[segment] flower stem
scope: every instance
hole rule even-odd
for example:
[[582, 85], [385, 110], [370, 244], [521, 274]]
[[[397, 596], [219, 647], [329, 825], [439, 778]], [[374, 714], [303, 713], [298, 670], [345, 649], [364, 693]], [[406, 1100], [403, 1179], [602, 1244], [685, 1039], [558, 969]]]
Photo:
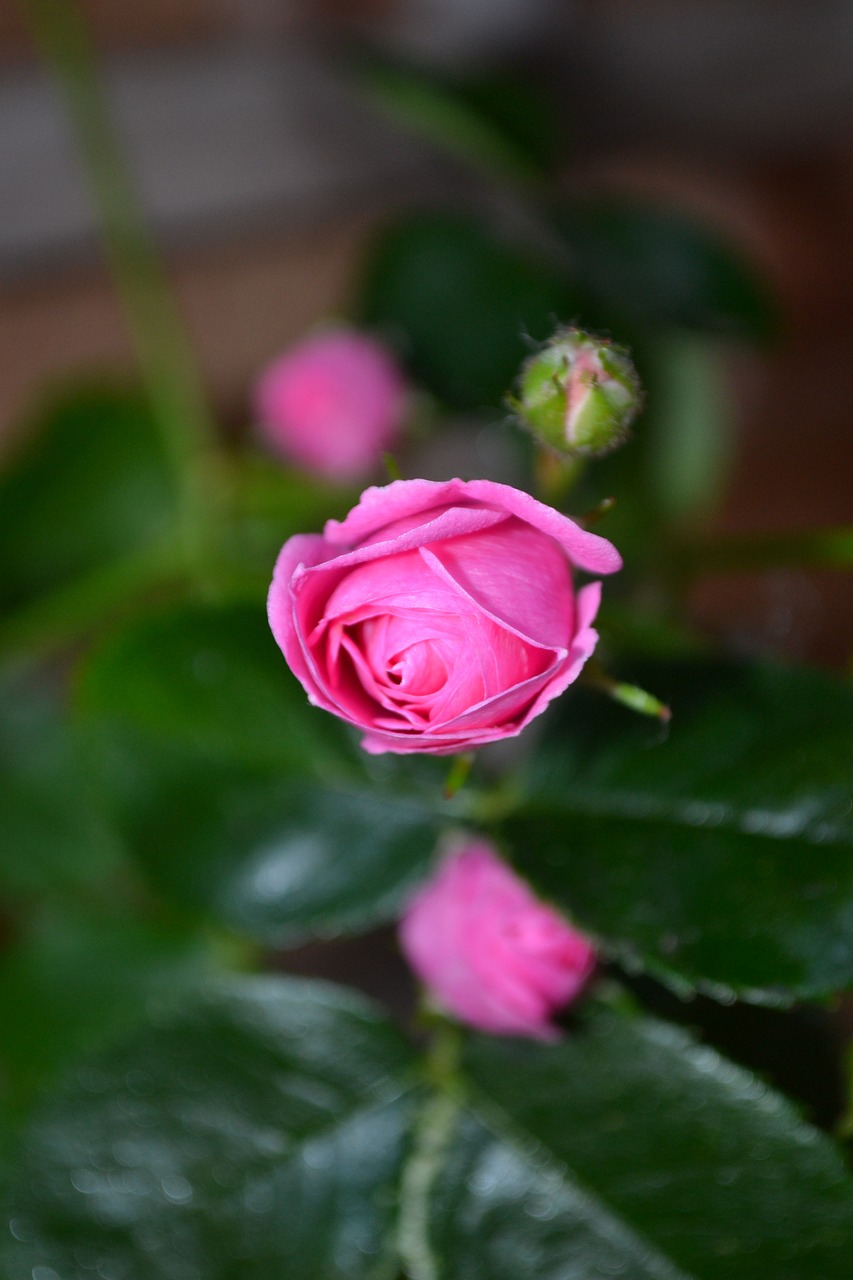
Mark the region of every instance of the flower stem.
[[402, 473], [396, 458], [391, 452], [385, 452], [382, 456], [383, 462], [390, 482], [398, 481], [402, 479]]
[[209, 509], [210, 489], [206, 460], [213, 432], [211, 419], [187, 336], [155, 246], [140, 209], [83, 16], [70, 0], [19, 0], [44, 59], [61, 85], [100, 218], [107, 257], [131, 335], [142, 376], [173, 472], [179, 496], [179, 540], [185, 560], [199, 569], [215, 522]]
[[431, 1216], [430, 1197], [435, 1180], [443, 1165], [447, 1150], [452, 1140], [461, 1104], [453, 1083], [457, 1067], [461, 1040], [459, 1029], [443, 1020], [436, 1028], [427, 1056], [427, 1072], [435, 1091], [426, 1102], [416, 1127], [412, 1152], [404, 1171], [401, 1186], [398, 1243], [400, 1257], [411, 1280], [438, 1280], [439, 1266], [430, 1241], [429, 1228]]
[[433, 1025], [430, 1043], [426, 1059], [427, 1073], [431, 1082], [438, 1088], [446, 1088], [452, 1086], [457, 1072], [462, 1044], [462, 1034], [459, 1027], [442, 1015], [434, 1013], [429, 1014]]
[[552, 506], [559, 508], [585, 473], [587, 465], [586, 459], [565, 457], [546, 447], [539, 447], [536, 452], [535, 473], [537, 488], [543, 500]]
[[457, 755], [453, 759], [443, 790], [443, 798], [448, 801], [454, 798], [468, 779], [474, 762], [474, 753], [470, 752]]

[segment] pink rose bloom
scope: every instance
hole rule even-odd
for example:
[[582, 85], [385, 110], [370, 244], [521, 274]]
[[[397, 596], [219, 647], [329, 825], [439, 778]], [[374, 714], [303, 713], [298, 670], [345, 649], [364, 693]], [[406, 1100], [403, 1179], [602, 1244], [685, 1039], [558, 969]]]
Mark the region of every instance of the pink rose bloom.
[[592, 626], [600, 602], [599, 582], [574, 591], [572, 569], [610, 574], [621, 567], [620, 556], [610, 543], [515, 488], [484, 480], [410, 480], [367, 489], [344, 521], [328, 520], [323, 535], [297, 535], [283, 545], [267, 601], [273, 634], [312, 703], [365, 730], [362, 745], [368, 752], [448, 754], [516, 735], [576, 678], [599, 638]]
[[308, 337], [271, 364], [260, 377], [254, 396], [260, 426], [268, 443], [277, 452], [309, 470], [342, 482], [360, 477], [374, 469], [399, 432], [405, 410], [407, 390], [403, 376], [390, 353], [377, 340], [352, 330], [336, 329]]
[[540, 902], [485, 841], [472, 841], [446, 858], [435, 876], [413, 899], [402, 920], [398, 934], [406, 959], [439, 1005], [462, 1021], [486, 1032], [552, 1040], [560, 1035], [551, 1020], [555, 1014], [578, 996], [593, 971], [597, 957], [592, 943], [552, 909]]

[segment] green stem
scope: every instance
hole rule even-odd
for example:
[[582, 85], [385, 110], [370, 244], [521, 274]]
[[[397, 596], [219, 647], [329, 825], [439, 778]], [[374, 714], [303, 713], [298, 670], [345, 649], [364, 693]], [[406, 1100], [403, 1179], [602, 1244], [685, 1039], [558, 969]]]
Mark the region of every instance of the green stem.
[[179, 535], [184, 556], [197, 568], [204, 563], [204, 550], [215, 524], [209, 508], [210, 490], [206, 459], [212, 436], [212, 424], [188, 340], [155, 246], [138, 205], [135, 189], [112, 118], [85, 21], [77, 6], [68, 0], [19, 0], [42, 55], [62, 87], [101, 222], [107, 256], [131, 334], [141, 372], [180, 493]]
[[401, 1185], [398, 1237], [399, 1254], [410, 1280], [438, 1280], [439, 1268], [429, 1237], [431, 1191], [453, 1136], [460, 1107], [459, 1097], [452, 1087], [457, 1068], [461, 1041], [458, 1028], [442, 1021], [435, 1032], [427, 1057], [427, 1072], [436, 1089], [425, 1105], [416, 1128], [412, 1153], [404, 1170]]
[[396, 458], [391, 452], [386, 452], [382, 455], [384, 465], [390, 482], [398, 481], [402, 479], [402, 473]]
[[468, 779], [474, 762], [474, 752], [469, 752], [454, 756], [443, 790], [443, 798], [448, 801], [454, 798]]
[[399, 1254], [410, 1280], [438, 1280], [439, 1268], [428, 1234], [431, 1217], [430, 1194], [452, 1136], [459, 1107], [458, 1101], [452, 1094], [437, 1092], [424, 1108], [416, 1131], [414, 1149], [404, 1171], [401, 1186], [398, 1237]]
[[458, 1069], [462, 1045], [462, 1033], [460, 1027], [443, 1016], [432, 1012], [429, 1016], [433, 1023], [433, 1029], [426, 1058], [426, 1067], [429, 1080], [440, 1089], [452, 1088]]
[[542, 500], [559, 509], [582, 478], [587, 468], [587, 459], [563, 456], [546, 447], [539, 447], [536, 454], [535, 469], [536, 485]]

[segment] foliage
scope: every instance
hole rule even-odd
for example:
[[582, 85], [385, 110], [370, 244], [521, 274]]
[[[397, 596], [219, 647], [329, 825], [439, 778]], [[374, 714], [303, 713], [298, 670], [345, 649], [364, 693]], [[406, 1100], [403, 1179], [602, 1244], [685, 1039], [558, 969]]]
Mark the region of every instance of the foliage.
[[[240, 1274], [304, 1280], [545, 1276], [842, 1280], [853, 1243], [853, 1191], [839, 1145], [766, 1084], [690, 1034], [649, 1016], [625, 992], [639, 972], [685, 997], [764, 1003], [829, 1000], [853, 986], [853, 695], [844, 679], [779, 665], [725, 661], [694, 640], [685, 622], [684, 589], [711, 565], [738, 564], [738, 549], [687, 544], [685, 530], [718, 491], [729, 459], [709, 344], [723, 333], [766, 339], [774, 321], [754, 274], [710, 230], [641, 208], [597, 209], [565, 201], [551, 180], [550, 149], [529, 146], [535, 103], [481, 86], [443, 86], [387, 68], [373, 72], [373, 94], [524, 202], [528, 232], [508, 235], [483, 216], [435, 209], [400, 217], [375, 243], [355, 310], [396, 342], [410, 369], [443, 407], [496, 423], [529, 339], [543, 339], [557, 320], [599, 324], [633, 340], [650, 398], [634, 444], [582, 478], [519, 451], [517, 482], [554, 502], [597, 503], [612, 484], [620, 504], [607, 529], [627, 558], [621, 596], [610, 612], [621, 680], [642, 681], [673, 709], [671, 724], [639, 718], [590, 689], [571, 691], [507, 753], [487, 748], [472, 767], [424, 758], [368, 758], [344, 726], [308, 704], [267, 631], [263, 597], [279, 544], [347, 510], [351, 496], [259, 458], [247, 440], [226, 447], [195, 422], [181, 443], [180, 389], [194, 380], [164, 358], [141, 360], [144, 388], [80, 383], [48, 403], [0, 478], [0, 1023], [0, 1104], [9, 1123], [0, 1260], [7, 1280], [228, 1280]], [[395, 919], [443, 840], [460, 830], [489, 835], [528, 882], [598, 940], [608, 971], [553, 1045], [473, 1037], [428, 1014], [405, 1031], [359, 994], [281, 975], [283, 948], [357, 934]], [[757, 558], [850, 565], [853, 532], [833, 529], [761, 543]], [[119, 272], [129, 310], [140, 309], [134, 272]]]

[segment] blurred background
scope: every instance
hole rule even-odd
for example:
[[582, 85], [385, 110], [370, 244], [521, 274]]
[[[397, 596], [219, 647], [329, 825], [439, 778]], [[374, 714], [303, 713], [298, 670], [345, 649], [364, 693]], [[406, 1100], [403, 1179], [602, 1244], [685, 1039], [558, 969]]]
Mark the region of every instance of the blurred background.
[[[389, 332], [400, 319], [377, 280], [376, 257], [384, 228], [421, 209], [455, 210], [546, 259], [560, 260], [555, 228], [566, 228], [576, 286], [571, 315], [544, 301], [551, 322], [579, 319], [634, 345], [634, 332], [677, 343], [686, 385], [650, 386], [649, 416], [696, 422], [658, 462], [659, 489], [636, 503], [669, 501], [671, 528], [700, 523], [703, 536], [787, 533], [853, 523], [853, 3], [843, 0], [379, 0], [85, 0], [80, 4], [101, 52], [113, 111], [146, 216], [154, 229], [218, 419], [235, 440], [249, 431], [251, 387], [263, 366], [316, 323], [339, 316], [364, 316]], [[14, 451], [45, 388], [88, 374], [133, 369], [132, 345], [99, 243], [98, 222], [61, 94], [46, 73], [15, 6], [0, 9], [0, 462]], [[850, 660], [853, 602], [850, 572], [796, 565], [705, 574], [691, 590], [691, 619], [740, 654], [779, 654], [840, 669]], [[788, 1082], [828, 1122], [839, 1108], [837, 1068], [794, 1058], [801, 1027], [767, 1010], [745, 1014], [753, 1066], [774, 1036], [796, 1079]], [[396, 999], [399, 972], [389, 980], [390, 935], [308, 951], [289, 958], [289, 967], [341, 976]], [[532, 215], [526, 174], [503, 183], [479, 124], [498, 118], [528, 156], [547, 157], [548, 205], [562, 209], [555, 221]], [[453, 391], [453, 350], [437, 372], [418, 345], [416, 291], [411, 329], [400, 345], [414, 371], [451, 414], [502, 414], [500, 370], [494, 395]], [[653, 222], [617, 223], [604, 250], [585, 211], [615, 201], [618, 208], [653, 212]], [[424, 470], [477, 470], [476, 453], [457, 451], [451, 431], [434, 442]], [[704, 1010], [719, 1041], [737, 1040], [739, 1011], [715, 1011]], [[749, 290], [731, 272], [719, 252], [746, 266]], [[501, 479], [499, 452], [480, 465]], [[478, 103], [474, 129], [459, 104]], [[513, 342], [524, 337], [509, 306]]]
[[[725, 381], [735, 433], [735, 463], [714, 518], [723, 531], [744, 532], [841, 523], [853, 519], [853, 306], [853, 5], [843, 0], [561, 0], [130, 0], [119, 6], [88, 0], [82, 5], [105, 57], [111, 98], [146, 211], [156, 230], [217, 410], [226, 423], [245, 419], [248, 389], [261, 366], [315, 322], [349, 308], [376, 227], [402, 208], [431, 202], [498, 207], [501, 199], [475, 171], [393, 117], [367, 89], [353, 51], [461, 82], [509, 74], [530, 82], [554, 104], [547, 128], [556, 133], [558, 181], [565, 191], [633, 197], [692, 215], [746, 255], [765, 276], [782, 316], [778, 340], [760, 352], [742, 345], [725, 351]], [[98, 248], [95, 217], [57, 90], [42, 70], [15, 6], [4, 6], [0, 18], [0, 434], [6, 444], [26, 418], [37, 387], [73, 372], [129, 364], [129, 343]], [[853, 592], [837, 590], [838, 577], [788, 572], [756, 583], [742, 574], [704, 581], [694, 605], [700, 622], [716, 626], [721, 613], [747, 647], [771, 645], [834, 664], [845, 660], [853, 615]]]

